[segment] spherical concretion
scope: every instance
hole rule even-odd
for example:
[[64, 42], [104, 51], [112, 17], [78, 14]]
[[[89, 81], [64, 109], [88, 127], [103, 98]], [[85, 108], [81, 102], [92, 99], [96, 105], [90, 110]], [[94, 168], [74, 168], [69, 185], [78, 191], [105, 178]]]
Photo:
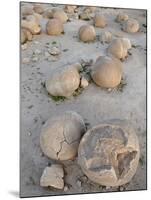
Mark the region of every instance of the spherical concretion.
[[61, 68], [57, 69], [51, 73], [50, 77], [49, 78], [46, 82], [46, 88], [49, 94], [54, 95], [52, 96], [57, 96], [70, 97], [79, 86], [80, 82], [80, 76], [78, 70], [73, 64], [73, 66], [67, 65], [68, 66], [64, 66]]
[[40, 19], [41, 21], [42, 17], [40, 14], [36, 13], [32, 14], [34, 15], [30, 15], [26, 16], [26, 20], [29, 21], [33, 21], [38, 24], [40, 24]]
[[58, 19], [63, 23], [67, 22], [68, 18], [67, 14], [62, 10], [58, 9], [56, 10], [54, 10], [53, 13], [53, 18]]
[[75, 5], [65, 5], [64, 10], [66, 13], [72, 14], [76, 11], [74, 10], [78, 7]]
[[137, 20], [133, 19], [129, 19], [123, 23], [123, 30], [126, 32], [130, 33], [134, 33], [138, 32], [139, 28], [139, 24]]
[[22, 20], [21, 23], [21, 27], [27, 29], [34, 35], [40, 33], [41, 29], [41, 28], [39, 24], [40, 23], [36, 23], [38, 22], [34, 20]]
[[122, 76], [122, 63], [117, 59], [112, 57], [104, 56], [100, 56], [96, 61], [94, 65], [92, 66], [91, 75], [91, 76], [93, 80], [98, 86], [106, 88], [113, 88], [120, 84], [120, 83]]
[[103, 44], [106, 43], [110, 43], [112, 40], [112, 33], [108, 31], [102, 31], [100, 36], [100, 40]]
[[101, 185], [110, 186], [119, 186], [128, 183], [132, 178], [136, 172], [139, 160], [140, 153], [139, 146], [138, 138], [133, 129], [128, 129], [123, 126], [119, 125], [106, 123], [107, 124], [101, 124], [94, 127], [86, 132], [80, 142], [78, 150], [78, 162], [82, 169], [85, 175], [92, 181]]
[[37, 14], [42, 14], [44, 12], [44, 8], [42, 4], [35, 4], [33, 7], [34, 12], [39, 13]]
[[96, 13], [94, 17], [94, 26], [97, 27], [104, 28], [107, 24], [107, 22], [104, 16], [105, 15], [99, 14], [101, 13]]
[[96, 38], [96, 33], [94, 27], [90, 25], [84, 25], [80, 27], [79, 32], [79, 39], [84, 42], [90, 42], [95, 40]]
[[47, 22], [46, 27], [46, 28], [48, 35], [60, 35], [64, 30], [63, 23], [58, 19], [51, 19]]
[[40, 138], [40, 145], [42, 150], [44, 154], [50, 158], [57, 160], [67, 160], [72, 159], [76, 156], [78, 148], [79, 143], [82, 136], [85, 132], [85, 125], [83, 120], [81, 116], [75, 112], [71, 111], [68, 111], [63, 114], [56, 117], [50, 119], [46, 122], [42, 128]]
[[25, 5], [21, 7], [21, 12], [22, 16], [31, 15], [34, 13], [33, 6], [31, 5]]
[[23, 44], [27, 41], [31, 41], [32, 39], [32, 35], [30, 31], [26, 29], [22, 28], [21, 29], [21, 43]]
[[86, 11], [82, 11], [84, 12], [80, 13], [79, 18], [83, 20], [90, 20], [92, 17], [91, 13], [90, 13]]
[[131, 43], [129, 39], [127, 38], [117, 38], [119, 39], [114, 39], [109, 46], [107, 50], [109, 54], [110, 54], [116, 57], [116, 58], [124, 60], [128, 55], [128, 49], [132, 48], [131, 47]]
[[43, 17], [46, 18], [50, 19], [53, 18], [53, 13], [51, 8], [46, 8], [48, 9], [44, 10]]
[[129, 18], [127, 14], [121, 13], [119, 13], [116, 18], [116, 22], [120, 22], [118, 23], [128, 20], [128, 18]]
[[91, 13], [95, 12], [96, 11], [96, 7], [94, 6], [89, 6], [84, 8], [84, 12]]

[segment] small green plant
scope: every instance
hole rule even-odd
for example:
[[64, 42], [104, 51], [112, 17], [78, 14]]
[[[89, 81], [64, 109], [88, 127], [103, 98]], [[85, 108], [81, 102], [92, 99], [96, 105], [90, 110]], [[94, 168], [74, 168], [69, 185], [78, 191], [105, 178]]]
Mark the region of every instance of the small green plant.
[[59, 96], [53, 96], [49, 94], [48, 94], [51, 98], [53, 101], [58, 102], [62, 102], [67, 99], [65, 98], [67, 97]]
[[52, 44], [57, 44], [57, 42], [55, 41], [53, 41]]
[[132, 44], [132, 48], [137, 48], [142, 47], [140, 45], [136, 45]]
[[139, 162], [141, 165], [142, 166], [143, 166], [145, 161], [144, 160], [144, 156], [142, 155], [139, 160]]

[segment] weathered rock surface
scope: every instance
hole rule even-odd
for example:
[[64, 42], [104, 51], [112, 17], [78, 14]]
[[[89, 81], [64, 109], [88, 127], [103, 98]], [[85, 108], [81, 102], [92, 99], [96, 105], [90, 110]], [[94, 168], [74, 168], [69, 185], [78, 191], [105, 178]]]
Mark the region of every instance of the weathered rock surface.
[[42, 128], [40, 138], [40, 142], [41, 148], [45, 155], [49, 157], [50, 158], [57, 160], [66, 160], [73, 159], [77, 153], [78, 146], [81, 138], [85, 131], [85, 125], [83, 120], [81, 116], [75, 112], [71, 111], [69, 111], [57, 117], [49, 119]]
[[92, 181], [101, 185], [110, 186], [119, 186], [127, 183], [131, 180], [135, 173], [138, 165], [140, 152], [138, 140], [137, 136], [132, 128], [127, 124], [122, 123], [118, 122], [114, 123], [107, 123], [98, 125], [87, 131], [80, 142], [78, 153], [78, 161], [83, 171], [88, 177]]
[[64, 181], [63, 179], [64, 175], [64, 171], [63, 170], [62, 165], [58, 164], [54, 164], [49, 167], [46, 167], [44, 170], [40, 180], [40, 184], [42, 187], [46, 187], [50, 186], [58, 189], [63, 189], [64, 185]]
[[123, 69], [122, 68], [122, 64], [118, 59], [106, 56], [99, 56], [92, 68], [91, 72], [91, 76], [93, 80], [98, 86], [106, 88], [113, 88], [117, 86], [120, 82], [122, 77], [122, 73]]

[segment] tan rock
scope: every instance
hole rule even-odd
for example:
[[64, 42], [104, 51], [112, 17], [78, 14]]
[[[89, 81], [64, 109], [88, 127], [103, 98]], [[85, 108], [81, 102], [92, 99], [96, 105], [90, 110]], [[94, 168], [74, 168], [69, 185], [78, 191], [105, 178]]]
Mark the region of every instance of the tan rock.
[[129, 39], [127, 38], [117, 38], [119, 39], [114, 39], [109, 46], [107, 50], [108, 53], [114, 56], [119, 59], [124, 60], [128, 55], [128, 51], [131, 47], [131, 43]]
[[29, 30], [33, 35], [36, 34], [40, 33], [41, 29], [40, 25], [36, 22], [38, 21], [32, 20], [27, 21], [29, 20], [21, 20], [21, 27]]
[[51, 8], [46, 8], [48, 9], [44, 10], [43, 17], [46, 18], [50, 19], [53, 18], [53, 13]]
[[63, 189], [64, 187], [64, 182], [63, 178], [64, 176], [64, 172], [62, 166], [63, 165], [58, 164], [54, 164], [49, 167], [46, 167], [44, 170], [40, 180], [40, 184], [42, 187], [46, 187], [50, 186], [58, 189]]
[[81, 138], [85, 131], [85, 125], [83, 120], [81, 116], [75, 112], [72, 111], [68, 111], [63, 114], [53, 118], [51, 118], [46, 122], [42, 128], [40, 138], [40, 145], [42, 150], [44, 154], [50, 158], [57, 160], [67, 160], [72, 159], [76, 156], [79, 143]]
[[74, 10], [78, 7], [75, 5], [65, 5], [64, 10], [66, 13], [72, 14], [76, 11]]
[[21, 28], [21, 44], [23, 44], [27, 41], [31, 41], [33, 36], [32, 36], [31, 32], [27, 29], [23, 28]]
[[99, 14], [101, 13], [96, 13], [94, 17], [94, 26], [97, 27], [104, 28], [107, 24], [107, 22], [104, 16], [105, 15]]
[[94, 182], [106, 186], [119, 186], [130, 182], [132, 178], [136, 172], [139, 160], [140, 153], [139, 144], [137, 136], [132, 128], [130, 128], [128, 124], [124, 125], [116, 122], [117, 123], [107, 123], [96, 126], [86, 132], [80, 142], [78, 153], [78, 162], [82, 169], [82, 170], [87, 177]]
[[62, 10], [61, 9], [57, 9], [53, 11], [53, 18], [57, 19], [61, 21], [63, 23], [67, 22], [68, 18], [67, 14]]
[[118, 59], [109, 57], [107, 56], [100, 56], [96, 61], [93, 67], [91, 72], [91, 76], [93, 80], [98, 86], [106, 88], [113, 88], [120, 84], [122, 76], [122, 64]]
[[34, 12], [39, 13], [37, 14], [42, 14], [44, 11], [44, 6], [41, 4], [34, 4], [33, 8]]
[[139, 28], [139, 24], [137, 20], [133, 19], [129, 19], [123, 23], [123, 25], [122, 29], [126, 32], [130, 33], [134, 33], [138, 32]]
[[48, 79], [47, 78], [46, 84], [46, 88], [49, 93], [54, 96], [57, 96], [70, 97], [79, 86], [80, 82], [80, 76], [78, 71], [74, 65], [66, 65], [61, 68], [59, 68], [53, 71]]
[[118, 23], [122, 22], [127, 21], [129, 17], [128, 16], [128, 15], [123, 13], [119, 13], [116, 18], [116, 20], [115, 18], [116, 22], [120, 22]]
[[22, 16], [31, 15], [34, 13], [33, 8], [33, 6], [31, 5], [25, 5], [21, 7], [21, 12]]
[[84, 88], [88, 86], [89, 84], [89, 83], [86, 78], [82, 77], [81, 80], [80, 87]]
[[64, 29], [63, 25], [61, 21], [57, 19], [51, 19], [47, 22], [46, 29], [48, 34], [51, 35], [60, 35], [64, 30]]
[[108, 31], [102, 31], [100, 37], [101, 44], [102, 42], [103, 44], [106, 43], [110, 43], [112, 40], [112, 33]]
[[90, 25], [84, 25], [80, 27], [79, 32], [79, 39], [84, 42], [90, 42], [95, 40], [96, 38], [96, 33], [94, 27]]

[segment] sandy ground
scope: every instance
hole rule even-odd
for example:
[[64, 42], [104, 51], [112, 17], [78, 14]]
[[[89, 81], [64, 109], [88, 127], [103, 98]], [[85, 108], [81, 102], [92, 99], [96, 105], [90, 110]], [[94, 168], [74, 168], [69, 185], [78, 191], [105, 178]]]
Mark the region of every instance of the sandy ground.
[[[92, 82], [80, 95], [71, 98], [62, 102], [57, 103], [48, 96], [43, 84], [46, 79], [54, 69], [68, 63], [78, 62], [82, 59], [88, 61], [91, 59], [95, 60], [99, 55], [106, 55], [106, 49], [108, 45], [102, 45], [98, 39], [92, 43], [86, 44], [79, 41], [77, 34], [79, 27], [83, 24], [92, 23], [92, 21], [74, 20], [63, 25], [66, 33], [58, 37], [52, 36], [48, 36], [45, 32], [45, 24], [48, 20], [44, 18], [41, 22], [43, 29], [41, 34], [34, 37], [32, 42], [27, 42], [27, 49], [21, 51], [21, 64], [20, 68], [21, 78], [21, 125], [20, 140], [21, 144], [20, 148], [21, 170], [21, 197], [66, 194], [96, 192], [120, 191], [125, 190], [138, 190], [146, 188], [146, 35], [145, 30], [142, 24], [146, 24], [146, 13], [142, 10], [132, 10], [124, 9], [125, 13], [138, 20], [142, 31], [134, 34], [129, 34], [121, 31], [120, 24], [114, 22], [114, 19], [121, 9], [98, 8], [103, 12], [108, 21], [108, 26], [103, 30], [109, 30], [115, 35], [127, 37], [131, 40], [132, 44], [137, 46], [131, 49], [131, 55], [123, 62], [124, 72], [124, 78], [127, 84], [124, 88], [122, 92], [115, 90], [109, 92], [98, 87]], [[141, 151], [141, 157], [137, 171], [134, 177], [130, 183], [121, 187], [110, 188], [101, 186], [90, 181], [82, 172], [80, 168], [77, 164], [77, 158], [73, 161], [68, 161], [64, 162], [65, 178], [65, 184], [68, 188], [67, 191], [50, 188], [44, 188], [40, 187], [39, 182], [44, 168], [52, 163], [56, 162], [45, 157], [41, 151], [39, 141], [40, 131], [43, 123], [51, 116], [58, 115], [65, 112], [67, 110], [72, 110], [78, 112], [90, 126], [96, 125], [106, 120], [115, 119], [128, 119], [136, 131], [139, 138]], [[51, 43], [55, 41], [61, 45], [62, 52], [59, 58], [55, 61], [51, 58], [47, 60], [44, 53], [47, 52], [46, 43]], [[39, 59], [36, 62], [32, 61], [33, 53], [36, 49], [40, 50], [39, 54], [35, 56]], [[102, 29], [95, 28], [98, 36]], [[27, 63], [23, 63], [23, 60], [31, 60]]]

